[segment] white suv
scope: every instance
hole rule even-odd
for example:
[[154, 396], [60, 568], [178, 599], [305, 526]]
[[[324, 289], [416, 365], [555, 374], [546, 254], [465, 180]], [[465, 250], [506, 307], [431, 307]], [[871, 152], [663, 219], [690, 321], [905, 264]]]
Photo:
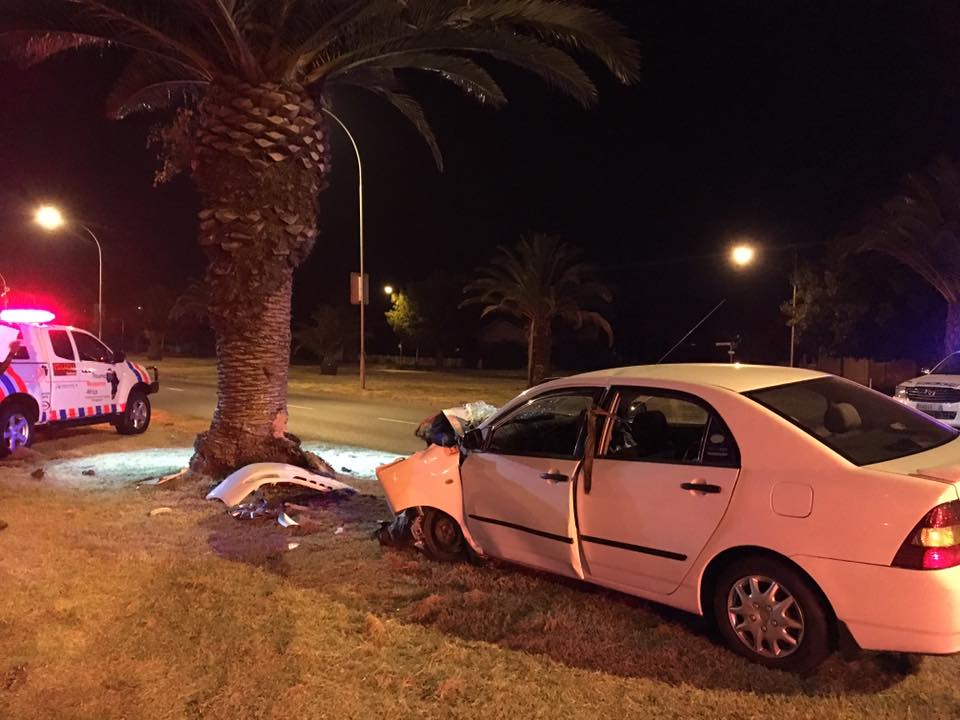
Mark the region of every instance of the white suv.
[[945, 358], [930, 371], [925, 371], [923, 375], [898, 385], [895, 394], [895, 399], [954, 427], [960, 427], [960, 352], [955, 352]]
[[126, 360], [122, 352], [114, 353], [91, 334], [73, 327], [27, 323], [12, 323], [18, 329], [21, 347], [0, 379], [0, 429], [2, 433], [0, 457], [32, 443], [35, 426], [105, 423], [112, 423], [122, 435], [143, 433], [150, 424], [151, 408], [148, 396], [159, 389], [157, 370], [151, 367], [152, 374], [144, 367]]

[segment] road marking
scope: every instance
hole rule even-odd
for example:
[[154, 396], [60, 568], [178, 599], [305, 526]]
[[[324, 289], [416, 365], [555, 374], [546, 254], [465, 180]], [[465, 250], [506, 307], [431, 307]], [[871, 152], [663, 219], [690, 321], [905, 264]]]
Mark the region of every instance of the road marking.
[[168, 390], [175, 392], [185, 392], [185, 389], [169, 386], [163, 386], [163, 389]]
[[286, 407], [290, 408], [305, 410], [312, 410], [313, 408], [306, 406], [297, 405], [288, 403]]
[[378, 417], [377, 420], [399, 424], [407, 425], [412, 426], [419, 426], [420, 423], [390, 418]]

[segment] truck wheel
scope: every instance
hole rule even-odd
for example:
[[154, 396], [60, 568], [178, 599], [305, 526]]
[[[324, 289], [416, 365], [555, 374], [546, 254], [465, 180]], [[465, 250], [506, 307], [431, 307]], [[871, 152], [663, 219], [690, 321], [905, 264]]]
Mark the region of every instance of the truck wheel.
[[0, 410], [0, 430], [2, 430], [2, 443], [0, 443], [0, 457], [4, 457], [16, 450], [23, 447], [28, 447], [32, 443], [34, 427], [29, 414], [25, 409], [17, 405], [11, 405]]
[[148, 396], [141, 391], [133, 391], [129, 395], [125, 409], [116, 425], [117, 431], [124, 435], [132, 435], [144, 433], [149, 426], [151, 418], [151, 406]]

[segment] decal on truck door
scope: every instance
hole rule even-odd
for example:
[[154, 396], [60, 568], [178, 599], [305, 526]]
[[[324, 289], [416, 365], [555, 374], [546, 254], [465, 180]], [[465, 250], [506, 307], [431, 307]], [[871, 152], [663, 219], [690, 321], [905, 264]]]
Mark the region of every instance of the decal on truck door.
[[4, 374], [0, 378], [0, 399], [4, 398], [17, 393], [26, 393], [27, 389], [26, 384], [18, 373], [12, 368], [8, 368]]

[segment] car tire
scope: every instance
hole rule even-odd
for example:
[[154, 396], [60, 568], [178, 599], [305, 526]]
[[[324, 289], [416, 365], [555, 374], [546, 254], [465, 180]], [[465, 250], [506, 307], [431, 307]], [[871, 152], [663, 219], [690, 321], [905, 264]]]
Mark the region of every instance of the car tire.
[[116, 430], [123, 435], [130, 435], [141, 434], [148, 429], [151, 418], [151, 408], [149, 397], [141, 391], [134, 390], [128, 397], [124, 411], [116, 423]]
[[20, 405], [11, 403], [0, 409], [0, 447], [0, 458], [5, 457], [21, 447], [29, 447], [32, 443], [34, 431], [34, 423], [28, 410]]
[[462, 561], [466, 556], [466, 544], [461, 527], [457, 521], [448, 514], [434, 508], [423, 508], [420, 528], [424, 552], [433, 560], [444, 562]]
[[808, 578], [788, 563], [763, 555], [752, 555], [735, 560], [718, 574], [713, 593], [713, 612], [718, 630], [730, 649], [747, 659], [770, 668], [804, 674], [812, 672], [832, 653], [832, 617], [818, 590]]

